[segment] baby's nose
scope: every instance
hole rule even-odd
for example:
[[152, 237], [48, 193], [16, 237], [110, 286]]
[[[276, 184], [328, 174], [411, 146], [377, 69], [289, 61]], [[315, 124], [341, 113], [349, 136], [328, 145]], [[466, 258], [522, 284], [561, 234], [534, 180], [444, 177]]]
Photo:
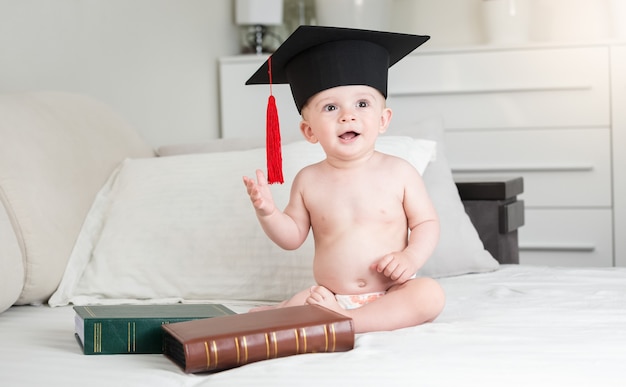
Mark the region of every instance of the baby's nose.
[[344, 122], [354, 121], [356, 118], [356, 116], [352, 110], [345, 110], [341, 116], [341, 121]]

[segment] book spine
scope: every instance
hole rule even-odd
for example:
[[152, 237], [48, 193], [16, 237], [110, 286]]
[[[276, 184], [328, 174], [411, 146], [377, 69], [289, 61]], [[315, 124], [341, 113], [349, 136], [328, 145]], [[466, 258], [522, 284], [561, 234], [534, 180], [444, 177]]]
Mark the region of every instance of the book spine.
[[298, 327], [231, 337], [208, 338], [207, 340], [184, 344], [184, 352], [185, 360], [183, 368], [190, 373], [210, 371], [217, 371], [232, 368], [258, 361], [306, 353], [346, 351], [352, 349], [354, 345], [354, 332], [351, 319], [312, 326]]
[[122, 319], [97, 319], [92, 318], [84, 320], [84, 329], [82, 337], [83, 352], [87, 355], [108, 354], [163, 354], [163, 334], [161, 326], [165, 324], [178, 322], [189, 321], [189, 318], [161, 319], [162, 318]]

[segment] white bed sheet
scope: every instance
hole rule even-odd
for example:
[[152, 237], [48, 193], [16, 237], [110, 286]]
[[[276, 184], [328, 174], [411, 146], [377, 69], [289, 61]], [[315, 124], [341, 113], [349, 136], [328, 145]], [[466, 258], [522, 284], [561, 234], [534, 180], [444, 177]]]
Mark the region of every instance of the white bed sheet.
[[[301, 355], [255, 363], [212, 375], [186, 375], [162, 355], [116, 355], [84, 356], [73, 336], [73, 310], [69, 307], [54, 308], [29, 306], [15, 307], [0, 315], [0, 380], [4, 386], [236, 386], [259, 385], [284, 386], [414, 386], [626, 386], [626, 268], [550, 268], [526, 266], [503, 266], [501, 270], [491, 273], [462, 276], [440, 280], [448, 296], [445, 310], [435, 323], [401, 330], [358, 335], [353, 351], [341, 353]], [[238, 311], [246, 310], [242, 305], [231, 305]]]

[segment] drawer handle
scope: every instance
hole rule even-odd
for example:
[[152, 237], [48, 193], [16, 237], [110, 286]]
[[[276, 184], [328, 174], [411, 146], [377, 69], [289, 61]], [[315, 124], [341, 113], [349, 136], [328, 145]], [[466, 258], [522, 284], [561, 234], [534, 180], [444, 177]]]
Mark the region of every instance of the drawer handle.
[[595, 245], [591, 244], [531, 244], [520, 244], [519, 251], [549, 251], [554, 252], [558, 251], [569, 252], [592, 252], [596, 250]]
[[594, 170], [594, 166], [587, 164], [581, 164], [579, 165], [542, 165], [512, 166], [506, 166], [502, 165], [498, 166], [465, 166], [451, 167], [452, 173], [509, 173], [532, 172], [588, 172]]

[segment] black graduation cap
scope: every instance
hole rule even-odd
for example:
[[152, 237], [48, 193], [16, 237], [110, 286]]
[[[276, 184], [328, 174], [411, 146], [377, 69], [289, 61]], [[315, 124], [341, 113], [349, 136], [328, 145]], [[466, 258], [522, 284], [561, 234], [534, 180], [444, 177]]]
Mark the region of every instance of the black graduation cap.
[[268, 183], [283, 182], [282, 169], [282, 159], [280, 151], [280, 134], [275, 102], [271, 92], [271, 84], [289, 84], [299, 113], [311, 97], [321, 91], [338, 86], [357, 85], [367, 85], [379, 90], [383, 96], [387, 98], [387, 88], [388, 68], [428, 40], [430, 36], [425, 36], [357, 29], [319, 26], [300, 26], [289, 36], [257, 71], [247, 80], [246, 85], [259, 84], [270, 84], [270, 90], [267, 115], [267, 147]]
[[[367, 85], [377, 89], [387, 98], [387, 69], [428, 40], [430, 36], [425, 36], [357, 29], [317, 26], [299, 26], [257, 71], [247, 80], [246, 85], [257, 84], [289, 84], [299, 113], [310, 97], [321, 91], [337, 86], [354, 85]], [[271, 59], [271, 69], [268, 67]]]

